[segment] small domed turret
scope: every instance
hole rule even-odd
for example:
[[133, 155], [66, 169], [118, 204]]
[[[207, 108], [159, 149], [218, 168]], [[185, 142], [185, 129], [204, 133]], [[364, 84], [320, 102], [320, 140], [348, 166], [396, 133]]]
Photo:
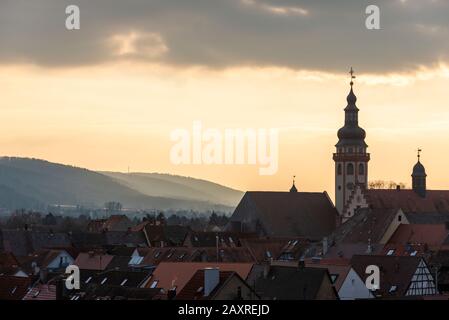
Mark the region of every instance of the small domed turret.
[[412, 188], [416, 193], [422, 197], [426, 197], [426, 178], [427, 176], [424, 165], [420, 162], [420, 154], [422, 150], [418, 148], [418, 160], [416, 164], [414, 165], [412, 173]]

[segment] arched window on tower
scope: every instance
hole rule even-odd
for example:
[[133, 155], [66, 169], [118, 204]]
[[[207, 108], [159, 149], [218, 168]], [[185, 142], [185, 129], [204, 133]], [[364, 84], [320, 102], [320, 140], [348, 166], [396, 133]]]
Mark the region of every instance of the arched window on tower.
[[363, 175], [365, 174], [365, 168], [363, 163], [360, 163], [359, 166], [358, 174]]
[[349, 175], [353, 175], [354, 173], [354, 165], [351, 163], [350, 162], [347, 166], [347, 174]]
[[340, 175], [342, 174], [342, 165], [340, 164], [338, 164], [337, 169], [337, 174]]

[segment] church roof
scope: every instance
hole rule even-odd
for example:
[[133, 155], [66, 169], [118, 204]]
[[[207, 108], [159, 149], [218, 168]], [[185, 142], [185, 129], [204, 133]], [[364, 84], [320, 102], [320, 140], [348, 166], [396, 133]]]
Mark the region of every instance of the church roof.
[[409, 189], [405, 190], [403, 189], [399, 190], [389, 189], [369, 189], [365, 191], [368, 202], [372, 208], [385, 209], [401, 209], [405, 213], [449, 213], [449, 190], [427, 190], [426, 196], [422, 197], [414, 191]]
[[259, 219], [269, 236], [296, 237], [306, 237], [310, 239], [320, 239], [328, 235], [335, 229], [336, 223], [336, 218], [338, 214], [326, 192], [278, 192], [248, 191], [244, 196], [231, 217], [231, 221], [242, 221], [250, 217]]

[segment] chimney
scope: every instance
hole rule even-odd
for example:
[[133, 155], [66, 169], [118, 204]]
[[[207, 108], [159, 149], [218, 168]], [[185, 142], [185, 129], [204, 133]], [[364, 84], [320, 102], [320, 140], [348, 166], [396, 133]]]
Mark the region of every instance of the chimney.
[[43, 268], [44, 269], [40, 269], [39, 274], [39, 278], [42, 283], [47, 283], [48, 274], [48, 270]]
[[58, 279], [56, 282], [56, 300], [63, 300], [64, 298], [64, 288], [65, 280], [64, 278], [62, 279]]
[[399, 191], [401, 190], [401, 186], [400, 185], [396, 185], [396, 190]]
[[263, 277], [265, 280], [268, 276], [270, 269], [270, 264], [268, 263], [264, 265], [263, 268]]
[[176, 287], [172, 287], [174, 288], [169, 289], [167, 293], [167, 299], [169, 300], [173, 300], [176, 296]]
[[219, 269], [217, 268], [205, 268], [204, 271], [204, 296], [209, 296], [211, 292], [215, 289], [219, 282]]
[[328, 238], [326, 237], [324, 237], [322, 241], [322, 255], [325, 256], [327, 254], [329, 245], [328, 244]]

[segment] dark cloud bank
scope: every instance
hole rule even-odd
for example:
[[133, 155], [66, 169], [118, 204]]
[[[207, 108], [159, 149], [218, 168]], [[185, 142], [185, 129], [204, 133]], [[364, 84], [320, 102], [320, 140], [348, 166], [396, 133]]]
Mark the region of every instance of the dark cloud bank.
[[[219, 68], [242, 65], [272, 65], [292, 68], [328, 71], [341, 71], [351, 65], [368, 72], [402, 71], [411, 70], [421, 65], [430, 66], [448, 60], [449, 38], [449, 0], [392, 0], [378, 1], [348, 0], [313, 0], [307, 1], [279, 0], [56, 0], [0, 0], [0, 64], [24, 62], [57, 67], [97, 64], [119, 59], [109, 41], [113, 35], [129, 33], [133, 30], [139, 33], [159, 35], [167, 49], [160, 55], [149, 54], [152, 45], [159, 45], [152, 36], [147, 36], [136, 42], [137, 53], [127, 58], [162, 62], [173, 65], [200, 65]], [[81, 31], [67, 31], [65, 27], [65, 6], [75, 4], [81, 8]], [[381, 10], [381, 30], [366, 30], [364, 9], [370, 4], [377, 4]]]

